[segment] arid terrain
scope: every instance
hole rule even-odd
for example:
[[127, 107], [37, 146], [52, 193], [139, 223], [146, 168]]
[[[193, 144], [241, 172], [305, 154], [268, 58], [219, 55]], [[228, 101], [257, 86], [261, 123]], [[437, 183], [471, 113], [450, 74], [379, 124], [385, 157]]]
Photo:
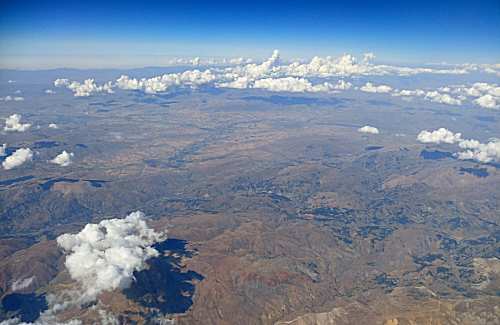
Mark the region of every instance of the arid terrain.
[[[33, 86], [26, 82], [25, 100], [21, 103], [0, 103], [0, 116], [4, 118], [15, 112], [34, 125], [29, 132], [5, 133], [0, 135], [8, 153], [22, 147], [30, 147], [34, 153], [32, 161], [17, 168], [0, 171], [0, 321], [16, 317], [25, 322], [34, 322], [50, 303], [49, 297], [61, 295], [78, 286], [65, 267], [65, 255], [55, 240], [61, 234], [78, 232], [87, 224], [124, 216], [138, 209], [146, 214], [148, 225], [158, 232], [167, 231], [168, 239], [154, 245], [160, 254], [147, 261], [148, 267], [134, 273], [134, 281], [128, 288], [102, 292], [94, 302], [67, 308], [56, 314], [59, 322], [79, 319], [85, 324], [218, 324], [377, 324], [390, 325], [423, 324], [500, 324], [500, 164], [456, 159], [454, 144], [417, 142], [418, 132], [446, 127], [470, 138], [486, 139], [500, 136], [499, 110], [468, 109], [427, 102], [407, 102], [389, 96], [344, 92], [337, 95], [272, 93], [256, 90], [196, 89], [156, 95], [120, 91], [106, 96], [75, 98], [61, 90], [51, 96], [43, 95], [43, 83]], [[73, 163], [65, 168], [46, 162], [63, 150], [74, 153]], [[380, 131], [379, 135], [357, 132], [363, 125], [375, 125]], [[58, 128], [47, 128], [48, 123], [56, 123]]]

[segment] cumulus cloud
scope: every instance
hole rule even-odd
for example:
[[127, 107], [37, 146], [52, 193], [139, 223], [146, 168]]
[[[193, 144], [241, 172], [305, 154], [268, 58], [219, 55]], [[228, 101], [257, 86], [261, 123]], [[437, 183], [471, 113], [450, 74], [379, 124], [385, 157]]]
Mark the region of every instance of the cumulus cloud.
[[[450, 95], [441, 94], [435, 91], [430, 93], [427, 93], [426, 98], [434, 101], [443, 102], [448, 104], [459, 105], [466, 100], [470, 100], [475, 104], [481, 107], [493, 109], [499, 108], [500, 96], [500, 87], [496, 84], [491, 84], [484, 82], [476, 82], [470, 85], [451, 85], [438, 88], [439, 91]], [[451, 97], [451, 95], [455, 96], [456, 98]]]
[[335, 84], [333, 88], [337, 90], [347, 90], [351, 88], [352, 88], [352, 83], [349, 82], [342, 79], [338, 80], [336, 84]]
[[451, 144], [458, 143], [458, 145], [463, 151], [456, 153], [455, 155], [458, 159], [465, 160], [474, 160], [483, 163], [488, 163], [494, 161], [500, 161], [500, 139], [494, 139], [487, 143], [482, 143], [473, 139], [462, 139], [461, 133], [454, 133], [444, 128], [439, 129], [434, 131], [427, 131], [425, 130], [419, 133], [417, 140], [423, 143], [437, 143], [435, 144], [444, 143]]
[[133, 272], [142, 270], [147, 267], [146, 262], [149, 258], [158, 256], [158, 251], [151, 246], [166, 239], [166, 233], [157, 232], [147, 226], [145, 217], [142, 212], [138, 211], [130, 214], [123, 219], [114, 219], [104, 220], [97, 224], [87, 224], [78, 234], [65, 234], [58, 237], [57, 242], [68, 254], [66, 258], [65, 265], [69, 272], [71, 277], [79, 283], [83, 292], [82, 299], [87, 300], [94, 300], [102, 291], [127, 288], [134, 281]]
[[96, 84], [94, 79], [90, 78], [85, 80], [81, 83], [77, 81], [70, 81], [67, 79], [57, 79], [53, 82], [55, 87], [65, 87], [72, 91], [75, 97], [87, 97], [97, 93], [113, 93], [113, 86], [112, 82], [107, 82], [102, 85]]
[[244, 89], [249, 88], [252, 86], [253, 82], [252, 80], [246, 77], [239, 77], [234, 80], [233, 81], [220, 83], [217, 85], [218, 87], [227, 88]]
[[216, 78], [210, 69], [202, 72], [198, 70], [189, 70], [181, 73], [164, 74], [164, 75], [151, 78], [147, 78], [137, 79], [124, 75], [117, 79], [115, 85], [119, 88], [125, 90], [141, 90], [146, 93], [153, 94], [160, 92], [164, 92], [173, 87], [180, 86], [187, 86], [194, 88], [213, 82]]
[[68, 86], [70, 84], [69, 79], [61, 78], [59, 78], [54, 81], [54, 85], [55, 87], [59, 87]]
[[480, 97], [473, 101], [476, 103], [480, 106], [485, 108], [494, 109], [499, 107], [499, 105], [497, 102], [497, 98], [489, 94], [487, 94]]
[[464, 140], [459, 143], [459, 147], [465, 150], [456, 154], [458, 158], [464, 160], [474, 160], [483, 163], [488, 163], [494, 161], [500, 161], [500, 140], [496, 139], [487, 143], [481, 143], [476, 140]]
[[376, 86], [369, 82], [367, 82], [364, 86], [360, 87], [360, 90], [365, 92], [374, 93], [388, 93], [392, 91], [392, 87], [391, 87], [387, 85], [380, 85]]
[[417, 137], [417, 140], [422, 143], [433, 143], [437, 144], [442, 143], [453, 144], [461, 141], [461, 133], [454, 133], [445, 128], [440, 128], [434, 131], [429, 131], [425, 130], [420, 132]]
[[17, 280], [12, 283], [11, 287], [12, 291], [17, 291], [22, 290], [29, 287], [33, 282], [35, 280], [35, 276], [33, 276], [31, 277]]
[[404, 90], [396, 91], [391, 95], [394, 96], [411, 97], [424, 96], [426, 92], [420, 89], [412, 90], [402, 89]]
[[18, 96], [12, 96], [8, 95], [4, 97], [0, 97], [0, 100], [3, 101], [24, 101], [24, 97]]
[[2, 144], [4, 145], [0, 146], [0, 157], [5, 156], [6, 154], [6, 150], [7, 146], [6, 144]]
[[461, 100], [452, 97], [448, 94], [444, 94], [440, 93], [437, 91], [430, 91], [425, 94], [425, 98], [430, 100], [434, 102], [451, 105], [460, 105], [462, 104]]
[[33, 155], [32, 151], [28, 148], [21, 148], [16, 150], [13, 154], [9, 156], [3, 161], [2, 165], [5, 170], [9, 170], [13, 168], [17, 167], [23, 164], [28, 161], [32, 160]]
[[50, 89], [46, 89], [45, 92], [47, 94], [55, 94], [56, 92], [54, 90]]
[[379, 132], [378, 128], [371, 126], [366, 125], [358, 129], [358, 132], [362, 133], [375, 134], [379, 134]]
[[[196, 88], [203, 85], [208, 85], [216, 87], [241, 89], [254, 88], [267, 89], [273, 91], [290, 91], [297, 92], [341, 90], [351, 89], [352, 84], [344, 79], [340, 80], [334, 85], [330, 84], [330, 78], [341, 78], [361, 76], [383, 76], [387, 75], [410, 76], [418, 74], [464, 74], [473, 71], [479, 71], [484, 68], [476, 65], [462, 65], [443, 68], [416, 67], [403, 67], [387, 65], [379, 65], [372, 63], [375, 56], [371, 53], [365, 53], [361, 61], [349, 54], [345, 54], [339, 57], [315, 57], [306, 62], [296, 61], [289, 63], [281, 62], [279, 51], [275, 50], [270, 57], [259, 63], [252, 63], [249, 59], [238, 58], [229, 60], [229, 67], [225, 58], [222, 66], [215, 66], [203, 71], [197, 70], [188, 70], [181, 73], [170, 73], [152, 77], [138, 79], [124, 75], [114, 81], [110, 81], [98, 86], [93, 79], [88, 79], [81, 83], [64, 79], [58, 79], [53, 82], [56, 87], [66, 87], [73, 91], [76, 96], [88, 96], [98, 93], [112, 93], [114, 88], [142, 91], [149, 94], [165, 92], [178, 87]], [[453, 105], [461, 105], [465, 95], [453, 93], [453, 87], [442, 87], [439, 91], [431, 89], [425, 90], [396, 90], [388, 85], [375, 85], [369, 82], [359, 88], [363, 91], [373, 93], [391, 93], [395, 96], [410, 97], [418, 96], [430, 101]], [[500, 88], [491, 86], [485, 91], [485, 85], [478, 83], [468, 92], [486, 95], [484, 91], [493, 96], [498, 96]], [[205, 63], [199, 58], [192, 59], [175, 59], [177, 64], [200, 66]], [[491, 100], [487, 96], [477, 104], [485, 102], [491, 106]], [[210, 59], [208, 63], [217, 62]], [[487, 67], [492, 70], [497, 67]], [[326, 79], [321, 82], [316, 79]], [[311, 80], [315, 82], [313, 86]]]
[[50, 128], [54, 129], [58, 129], [58, 125], [54, 123], [51, 123], [47, 126]]
[[252, 63], [252, 59], [248, 58], [246, 59], [242, 57], [238, 57], [240, 58], [233, 58], [229, 59], [229, 64], [235, 65], [239, 65], [247, 63]]
[[79, 97], [87, 97], [95, 93], [105, 92], [106, 93], [113, 93], [112, 86], [110, 82], [104, 84], [100, 86], [95, 83], [94, 79], [87, 79], [82, 83], [75, 81], [72, 82], [66, 87], [74, 92], [74, 96]]
[[64, 167], [69, 166], [72, 162], [72, 158], [74, 157], [74, 153], [68, 153], [68, 152], [64, 150], [64, 151], [55, 157], [54, 159], [50, 160], [50, 162], [61, 166]]
[[18, 114], [14, 114], [5, 119], [5, 124], [4, 131], [12, 131], [23, 132], [27, 130], [32, 126], [28, 123], [24, 123], [24, 124], [20, 122], [22, 117], [22, 116]]

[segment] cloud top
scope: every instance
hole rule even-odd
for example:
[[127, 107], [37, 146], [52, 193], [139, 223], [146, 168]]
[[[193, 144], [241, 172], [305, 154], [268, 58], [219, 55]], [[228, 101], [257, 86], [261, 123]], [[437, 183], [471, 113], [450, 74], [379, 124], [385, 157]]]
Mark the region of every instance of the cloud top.
[[461, 141], [461, 133], [454, 133], [445, 128], [440, 128], [434, 131], [429, 131], [425, 130], [420, 132], [417, 137], [417, 140], [422, 143], [433, 143], [437, 144], [442, 143], [453, 144]]
[[63, 151], [53, 159], [49, 162], [62, 166], [63, 167], [69, 166], [72, 162], [72, 158], [74, 157], [74, 153], [69, 153], [65, 150]]
[[417, 137], [417, 141], [424, 143], [433, 143], [438, 144], [442, 143], [453, 144], [458, 143], [458, 145], [463, 151], [456, 153], [454, 156], [461, 160], [473, 160], [482, 163], [489, 163], [495, 161], [500, 161], [500, 139], [494, 139], [486, 143], [482, 143], [477, 140], [471, 139], [462, 139], [461, 133], [454, 133], [451, 131], [444, 128], [439, 129], [434, 131], [429, 131], [425, 130], [420, 132]]
[[379, 134], [379, 132], [378, 128], [371, 126], [367, 125], [358, 129], [358, 132], [362, 133], [375, 134]]
[[90, 300], [94, 299], [103, 291], [127, 288], [133, 281], [133, 272], [142, 270], [147, 267], [146, 262], [149, 258], [158, 256], [158, 251], [151, 246], [166, 239], [166, 234], [162, 232], [157, 232], [147, 226], [145, 216], [142, 212], [138, 211], [130, 214], [123, 219], [114, 219], [104, 220], [97, 224], [87, 224], [78, 234], [63, 234], [56, 239], [58, 244], [67, 254], [65, 264], [72, 278], [80, 284], [83, 291], [83, 299]]
[[31, 161], [33, 156], [33, 152], [28, 148], [21, 148], [17, 150], [13, 153], [13, 154], [9, 156], [3, 161], [2, 165], [5, 170], [9, 170], [19, 166], [23, 164], [28, 161]]
[[15, 131], [19, 132], [23, 132], [27, 130], [32, 126], [28, 123], [24, 123], [24, 124], [20, 122], [22, 117], [22, 116], [18, 114], [14, 114], [5, 119], [5, 124], [4, 131], [11, 132], [15, 132]]

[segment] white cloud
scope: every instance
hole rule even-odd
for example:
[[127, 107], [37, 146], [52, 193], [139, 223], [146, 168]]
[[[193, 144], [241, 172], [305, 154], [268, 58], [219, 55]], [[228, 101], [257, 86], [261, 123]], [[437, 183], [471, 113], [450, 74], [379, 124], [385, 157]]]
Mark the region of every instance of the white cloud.
[[252, 63], [252, 59], [248, 58], [249, 59], [242, 58], [244, 57], [240, 57], [238, 58], [233, 58], [229, 59], [229, 63], [233, 65], [240, 65], [246, 63], [246, 64], [251, 63]]
[[201, 61], [200, 60], [200, 59], [201, 58], [197, 57], [191, 60], [191, 64], [195, 66], [199, 66]]
[[7, 145], [5, 143], [1, 146], [0, 147], [0, 157], [2, 157], [6, 155], [6, 151]]
[[44, 92], [47, 94], [55, 94], [56, 92], [54, 90], [50, 89], [46, 89]]
[[252, 79], [262, 78], [270, 75], [273, 71], [277, 71], [279, 67], [280, 59], [279, 51], [274, 49], [272, 56], [260, 64], [255, 64], [253, 63], [242, 66], [238, 66], [233, 68], [228, 68], [227, 71], [237, 75], [239, 77], [246, 77]]
[[22, 290], [28, 287], [32, 284], [36, 277], [34, 276], [31, 277], [17, 280], [13, 282], [11, 287], [12, 291], [17, 291]]
[[2, 165], [5, 170], [9, 170], [13, 168], [17, 167], [28, 161], [32, 160], [33, 155], [32, 151], [28, 148], [21, 148], [17, 150], [12, 154], [13, 155], [7, 157], [3, 162]]
[[499, 107], [499, 104], [497, 104], [497, 98], [489, 94], [487, 94], [480, 97], [473, 101], [476, 103], [480, 106], [485, 108], [494, 109]]
[[494, 139], [486, 144], [473, 139], [462, 140], [461, 133], [454, 133], [444, 128], [439, 129], [434, 131], [427, 131], [425, 130], [419, 133], [417, 140], [423, 143], [437, 143], [435, 144], [444, 143], [451, 144], [458, 143], [458, 145], [463, 151], [456, 153], [455, 155], [458, 159], [465, 160], [474, 160], [483, 163], [488, 163], [494, 161], [500, 161], [500, 139]]
[[363, 61], [366, 65], [367, 64], [374, 60], [375, 58], [375, 57], [374, 53], [368, 52], [370, 53], [364, 53], [363, 56]]
[[[340, 80], [334, 85], [329, 83], [331, 77], [382, 76], [388, 75], [409, 76], [420, 74], [464, 74], [474, 71], [480, 71], [481, 67], [477, 65], [457, 65], [445, 68], [413, 67], [405, 67], [373, 64], [374, 53], [365, 53], [361, 62], [349, 53], [336, 58], [332, 57], [314, 57], [309, 62], [294, 61], [288, 64], [281, 61], [279, 52], [275, 49], [271, 57], [259, 63], [252, 63], [247, 59], [239, 58], [222, 61], [223, 66], [215, 66], [204, 71], [194, 70], [188, 70], [181, 73], [172, 73], [146, 78], [137, 79], [124, 75], [114, 81], [110, 81], [102, 85], [96, 85], [93, 79], [87, 79], [83, 84], [65, 79], [56, 79], [54, 85], [58, 87], [66, 87], [72, 90], [76, 96], [89, 96], [95, 93], [112, 93], [114, 87], [125, 90], [137, 90], [152, 94], [168, 91], [176, 87], [185, 87], [196, 88], [203, 85], [212, 85], [216, 87], [241, 89], [254, 88], [268, 89], [274, 91], [292, 91], [296, 92], [317, 91], [344, 90], [351, 88], [351, 83], [345, 80]], [[466, 93], [485, 95], [487, 93], [493, 96], [498, 96], [500, 89], [495, 84], [477, 83], [468, 90], [462, 88], [462, 93], [455, 93], [456, 89], [452, 87], [441, 87], [437, 90], [394, 90], [390, 85], [375, 85], [368, 82], [359, 90], [372, 93], [391, 93], [395, 96], [410, 97], [417, 96], [435, 102], [453, 105], [461, 105]], [[213, 60], [203, 61], [199, 58], [189, 59], [175, 59], [176, 64], [199, 66], [206, 63], [216, 63], [221, 61]], [[320, 83], [315, 79], [327, 79]], [[312, 85], [311, 79], [318, 84]], [[231, 65], [227, 66], [228, 61]], [[492, 69], [497, 67], [488, 67]]]
[[445, 128], [440, 128], [434, 131], [429, 131], [425, 130], [420, 132], [417, 137], [417, 140], [422, 143], [437, 143], [435, 144], [444, 143], [451, 144], [456, 143], [461, 141], [461, 133], [454, 133]]
[[73, 91], [75, 97], [87, 97], [97, 93], [113, 93], [113, 84], [110, 82], [105, 83], [102, 85], [97, 85], [94, 80], [90, 78], [85, 80], [81, 83], [77, 81], [71, 81], [71, 82], [67, 79], [57, 79], [53, 82], [55, 87], [65, 87]]
[[364, 86], [360, 87], [360, 90], [365, 92], [374, 93], [388, 93], [392, 91], [392, 87], [391, 87], [387, 85], [380, 85], [376, 86], [369, 82], [367, 82]]
[[[442, 97], [443, 95], [435, 92], [436, 101], [459, 105], [457, 101], [463, 101], [468, 99], [472, 100], [473, 103], [485, 108], [495, 109], [499, 107], [500, 97], [500, 87], [496, 84], [491, 84], [483, 82], [476, 82], [469, 86], [463, 85], [452, 85], [439, 88], [439, 91], [445, 92], [456, 95], [457, 99]], [[431, 93], [429, 97], [433, 97]]]
[[351, 88], [352, 88], [352, 83], [349, 82], [342, 79], [338, 80], [336, 84], [335, 84], [333, 88], [337, 90], [347, 90]]
[[250, 88], [253, 82], [249, 78], [245, 77], [238, 77], [238, 78], [230, 82], [226, 82], [218, 84], [217, 86], [223, 88], [228, 88], [243, 89]]
[[396, 91], [392, 94], [392, 96], [396, 96], [411, 97], [424, 96], [426, 92], [420, 89], [413, 90], [409, 90], [403, 89], [404, 90]]
[[18, 96], [12, 96], [8, 95], [4, 97], [0, 97], [0, 100], [3, 101], [24, 101], [24, 97]]
[[18, 114], [14, 114], [5, 119], [5, 124], [4, 131], [12, 131], [23, 132], [27, 130], [31, 127], [31, 124], [27, 123], [21, 123], [20, 121], [22, 117], [22, 116]]
[[70, 83], [68, 79], [63, 78], [59, 78], [54, 81], [54, 86], [57, 87], [68, 86]]
[[366, 125], [358, 129], [358, 132], [363, 133], [375, 134], [379, 134], [379, 132], [378, 128]]
[[53, 123], [51, 123], [47, 126], [50, 128], [54, 129], [58, 129], [59, 128], [57, 124]]
[[464, 160], [473, 160], [484, 163], [488, 163], [492, 161], [500, 161], [500, 140], [496, 139], [487, 143], [480, 143], [479, 141], [470, 139], [472, 140], [464, 140], [459, 143], [459, 148], [466, 150], [461, 152], [457, 153], [457, 158]]
[[442, 94], [437, 91], [430, 91], [425, 94], [425, 99], [429, 99], [430, 101], [451, 105], [460, 105], [462, 104], [461, 100], [452, 97], [448, 94]]
[[95, 83], [94, 79], [87, 79], [82, 83], [75, 81], [72, 82], [66, 87], [74, 92], [74, 96], [79, 97], [87, 97], [95, 93], [105, 92], [108, 93], [113, 93], [112, 86], [110, 82], [104, 84], [104, 85], [100, 86]]
[[79, 283], [83, 291], [82, 300], [93, 300], [103, 291], [126, 288], [133, 282], [133, 272], [142, 270], [147, 267], [146, 262], [149, 258], [158, 256], [158, 251], [150, 246], [166, 239], [166, 234], [156, 232], [146, 225], [144, 213], [137, 211], [122, 219], [114, 219], [104, 220], [97, 224], [87, 224], [82, 231], [76, 234], [64, 234], [57, 238], [58, 245], [68, 252], [65, 263], [71, 277]]
[[187, 86], [194, 88], [213, 82], [216, 78], [210, 69], [202, 72], [198, 70], [188, 70], [181, 73], [166, 74], [148, 79], [148, 78], [137, 79], [124, 75], [117, 79], [115, 85], [119, 88], [125, 90], [140, 90], [152, 94], [160, 92], [164, 92], [173, 87], [180, 86]]
[[63, 167], [69, 166], [72, 162], [72, 158], [74, 157], [74, 153], [69, 153], [65, 150], [63, 151], [53, 159], [49, 161], [52, 163], [57, 164]]
[[14, 83], [17, 81], [13, 80], [8, 80], [9, 85], [10, 83]]

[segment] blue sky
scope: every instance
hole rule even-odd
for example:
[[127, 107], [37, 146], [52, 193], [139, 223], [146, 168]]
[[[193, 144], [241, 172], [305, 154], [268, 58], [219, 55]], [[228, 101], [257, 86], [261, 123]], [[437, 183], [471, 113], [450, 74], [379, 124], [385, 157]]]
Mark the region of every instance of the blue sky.
[[310, 57], [316, 55], [338, 55], [344, 53], [374, 52], [380, 60], [394, 62], [500, 62], [500, 1], [330, 1], [326, 3], [311, 1], [249, 1], [245, 2], [175, 1], [43, 1], [22, 1], [0, 0], [0, 64], [17, 66], [30, 65], [43, 67], [46, 62], [63, 66], [78, 65], [79, 60], [91, 60], [96, 57], [127, 63], [146, 64], [149, 56], [183, 56], [266, 57], [275, 48], [279, 49], [285, 58]]

